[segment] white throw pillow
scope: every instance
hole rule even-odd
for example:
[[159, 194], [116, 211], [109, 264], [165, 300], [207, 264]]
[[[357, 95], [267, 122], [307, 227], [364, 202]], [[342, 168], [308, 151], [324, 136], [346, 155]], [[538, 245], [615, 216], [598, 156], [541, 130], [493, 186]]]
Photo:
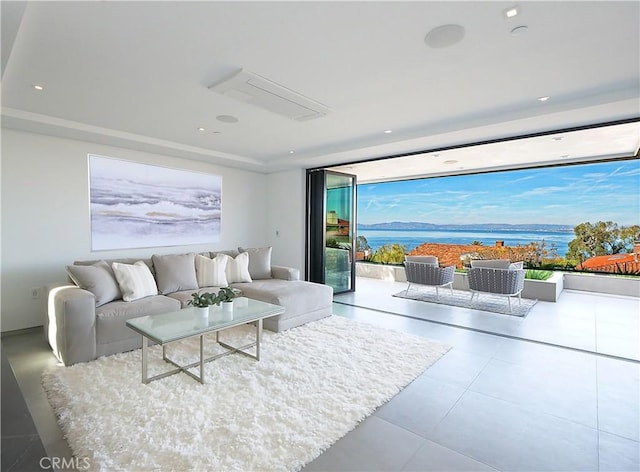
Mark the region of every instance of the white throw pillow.
[[124, 301], [133, 301], [142, 298], [158, 294], [158, 289], [154, 278], [148, 266], [142, 261], [138, 261], [133, 265], [114, 262], [112, 265], [113, 270], [123, 296], [122, 297]]
[[199, 287], [221, 287], [228, 286], [228, 283], [226, 273], [227, 262], [230, 257], [224, 254], [217, 254], [213, 259], [200, 255], [196, 255], [195, 259], [195, 263], [197, 282]]
[[227, 261], [226, 272], [227, 282], [230, 284], [236, 282], [252, 282], [252, 280], [248, 270], [249, 262], [249, 253], [244, 252], [233, 258], [229, 256]]

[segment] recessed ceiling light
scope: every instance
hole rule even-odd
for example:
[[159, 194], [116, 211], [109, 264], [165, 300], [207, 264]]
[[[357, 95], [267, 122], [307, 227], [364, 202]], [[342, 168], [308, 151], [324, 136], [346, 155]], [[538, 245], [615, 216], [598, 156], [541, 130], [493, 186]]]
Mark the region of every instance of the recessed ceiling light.
[[41, 85], [35, 84], [37, 85], [33, 85], [33, 88], [36, 90], [41, 91], [45, 88]]
[[551, 98], [548, 96], [542, 96], [537, 98], [538, 101], [542, 101], [543, 102], [548, 100]]
[[515, 6], [504, 10], [504, 14], [506, 18], [512, 18], [518, 15], [519, 13], [519, 8]]
[[201, 127], [200, 127], [196, 129], [198, 129], [198, 131], [205, 131], [205, 128]]
[[289, 153], [290, 154], [295, 154], [295, 151], [294, 150], [290, 150]]
[[459, 162], [456, 160], [447, 160], [442, 163], [447, 164], [455, 164]]
[[388, 130], [384, 130], [385, 135], [386, 134], [389, 134], [393, 132], [391, 129], [386, 129]]
[[229, 123], [236, 123], [239, 121], [237, 117], [229, 115], [220, 115], [216, 117], [216, 119], [222, 122]]
[[219, 131], [213, 131], [212, 134], [221, 134], [221, 132]]
[[456, 44], [462, 40], [465, 34], [465, 29], [462, 25], [450, 24], [448, 25], [444, 25], [434, 28], [426, 34], [424, 41], [428, 47], [435, 48], [445, 48]]

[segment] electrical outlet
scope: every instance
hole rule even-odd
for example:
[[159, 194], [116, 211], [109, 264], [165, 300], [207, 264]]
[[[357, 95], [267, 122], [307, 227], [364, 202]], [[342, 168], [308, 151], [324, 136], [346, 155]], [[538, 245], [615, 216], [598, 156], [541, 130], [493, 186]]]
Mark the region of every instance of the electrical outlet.
[[42, 292], [42, 288], [40, 287], [35, 287], [31, 289], [31, 298], [34, 299], [39, 299], [41, 296]]

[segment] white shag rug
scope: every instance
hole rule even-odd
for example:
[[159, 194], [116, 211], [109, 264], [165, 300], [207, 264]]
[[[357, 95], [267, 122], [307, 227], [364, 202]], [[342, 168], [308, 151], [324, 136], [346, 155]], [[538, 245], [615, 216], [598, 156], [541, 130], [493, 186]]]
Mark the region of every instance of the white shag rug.
[[[260, 362], [235, 353], [206, 364], [205, 374], [208, 382], [204, 385], [181, 373], [145, 385], [141, 383], [141, 350], [128, 352], [69, 367], [53, 367], [43, 373], [43, 385], [75, 457], [90, 462], [90, 470], [117, 471], [169, 470], [182, 471], [295, 471], [310, 462], [408, 384], [450, 349], [441, 343], [337, 316], [332, 316], [282, 333], [264, 332]], [[169, 357], [184, 360], [197, 359], [199, 343], [197, 338], [169, 345]], [[234, 344], [253, 337], [256, 328], [243, 326], [221, 333], [221, 339]], [[161, 358], [161, 347], [155, 346], [149, 350], [149, 375], [168, 370]], [[217, 352], [214, 338], [205, 343], [205, 354]]]

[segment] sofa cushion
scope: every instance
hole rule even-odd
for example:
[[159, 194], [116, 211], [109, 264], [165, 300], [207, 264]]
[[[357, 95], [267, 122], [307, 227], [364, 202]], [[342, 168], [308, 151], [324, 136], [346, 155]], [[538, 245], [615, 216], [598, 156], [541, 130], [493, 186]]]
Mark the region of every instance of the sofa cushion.
[[165, 313], [181, 309], [180, 301], [161, 295], [157, 295], [129, 302], [116, 301], [106, 304], [96, 309], [96, 344], [106, 344], [134, 337], [139, 337], [140, 335], [126, 326], [126, 320], [137, 317]]
[[239, 247], [238, 249], [240, 253], [249, 253], [249, 265], [248, 269], [252, 280], [258, 280], [271, 278], [271, 261], [272, 247], [246, 248]]
[[405, 256], [405, 261], [414, 262], [419, 262], [434, 265], [439, 265], [439, 262], [437, 256], [432, 256], [418, 255], [412, 256], [409, 255]]
[[229, 256], [222, 254], [218, 254], [213, 258], [205, 257], [201, 255], [196, 255], [195, 260], [196, 275], [198, 287], [206, 287], [215, 286], [220, 287], [228, 285], [226, 274], [226, 267]]
[[333, 300], [333, 290], [330, 286], [306, 281], [289, 281], [277, 279], [266, 279], [247, 283], [232, 284], [232, 288], [241, 290], [243, 296], [285, 307], [285, 313], [279, 316], [286, 318], [298, 316], [302, 313], [310, 312], [326, 307], [331, 308]]
[[158, 291], [155, 280], [148, 266], [142, 261], [136, 261], [133, 265], [114, 262], [112, 265], [113, 270], [121, 291], [123, 300], [127, 302], [150, 296], [157, 295]]
[[508, 269], [511, 263], [509, 259], [497, 259], [493, 260], [471, 260], [471, 268], [487, 268], [504, 269]]
[[249, 253], [239, 253], [236, 257], [227, 257], [226, 276], [228, 284], [239, 282], [253, 282], [248, 269], [249, 265]]
[[156, 274], [156, 278], [158, 289], [161, 294], [166, 294], [181, 290], [196, 289], [198, 288], [195, 265], [195, 253], [187, 254], [153, 255], [152, 259]]
[[96, 302], [96, 306], [100, 306], [113, 300], [122, 298], [122, 296], [118, 283], [110, 266], [103, 260], [87, 266], [83, 265], [71, 265], [66, 267], [67, 272], [70, 277], [77, 286], [94, 294]]

